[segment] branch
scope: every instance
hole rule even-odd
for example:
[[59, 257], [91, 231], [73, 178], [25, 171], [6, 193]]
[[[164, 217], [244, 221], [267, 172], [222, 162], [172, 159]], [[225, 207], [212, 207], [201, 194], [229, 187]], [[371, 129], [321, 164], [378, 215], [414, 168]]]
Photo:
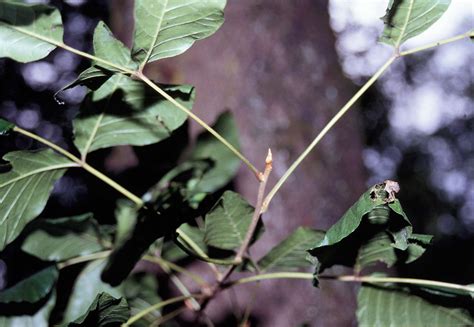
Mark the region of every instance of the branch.
[[474, 37], [474, 30], [469, 32], [468, 32], [452, 37], [442, 40], [431, 43], [412, 49], [400, 52], [399, 56], [404, 56], [420, 52], [426, 50], [434, 48], [439, 46], [457, 41], [466, 38]]
[[304, 151], [294, 162], [279, 180], [266, 197], [263, 205], [262, 212], [266, 211], [271, 201], [274, 196], [292, 173], [314, 148], [332, 128], [347, 112], [354, 104], [367, 90], [370, 86], [374, 84], [377, 80], [394, 61], [398, 57], [394, 55], [368, 80], [359, 90], [335, 115], [324, 127], [311, 143]]

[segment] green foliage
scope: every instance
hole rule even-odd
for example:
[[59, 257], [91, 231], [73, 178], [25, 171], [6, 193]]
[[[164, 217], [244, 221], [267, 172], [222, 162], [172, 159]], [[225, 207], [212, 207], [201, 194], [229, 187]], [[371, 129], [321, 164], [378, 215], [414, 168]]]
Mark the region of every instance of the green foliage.
[[61, 43], [63, 36], [63, 30], [61, 17], [59, 11], [51, 7], [40, 4], [32, 5], [24, 4], [17, 1], [7, 1], [0, 2], [0, 57], [7, 57], [23, 63], [39, 60], [47, 56], [56, 46], [47, 40], [51, 40]]
[[56, 302], [56, 297], [53, 293], [49, 298], [46, 303], [35, 312], [26, 312], [12, 316], [2, 316], [0, 313], [0, 327], [24, 326], [45, 327], [49, 326], [48, 322], [50, 314], [54, 307]]
[[382, 19], [385, 25], [380, 41], [398, 48], [404, 42], [410, 38], [418, 35], [426, 30], [440, 18], [449, 7], [451, 0], [390, 0], [386, 14]]
[[454, 298], [431, 297], [430, 301], [419, 296], [411, 294], [413, 291], [405, 287], [389, 286], [362, 285], [358, 295], [358, 301], [357, 318], [360, 326], [378, 326], [382, 327], [389, 326], [395, 327], [416, 326], [470, 326], [474, 324], [474, 320], [467, 310], [456, 308], [456, 302]]
[[[213, 34], [223, 23], [224, 0], [135, 0], [135, 29], [132, 50], [115, 38], [105, 23], [99, 21], [93, 36], [94, 56], [72, 50], [92, 60], [91, 66], [62, 90], [82, 85], [90, 89], [77, 116], [73, 121], [75, 144], [82, 159], [36, 136], [29, 136], [57, 150], [21, 151], [8, 153], [4, 158], [10, 165], [0, 174], [0, 258], [10, 263], [12, 271], [17, 268], [16, 254], [24, 267], [33, 262], [30, 275], [19, 278], [0, 291], [0, 326], [47, 326], [56, 319], [70, 326], [115, 326], [126, 322], [130, 315], [150, 310], [134, 326], [155, 325], [162, 312], [155, 305], [164, 306], [168, 303], [159, 297], [156, 276], [143, 273], [129, 275], [145, 253], [161, 253], [162, 261], [156, 258], [166, 273], [174, 270], [192, 277], [192, 273], [173, 263], [194, 254], [202, 260], [212, 262], [211, 267], [218, 276], [215, 284], [205, 285], [196, 278], [204, 296], [239, 283], [225, 279], [234, 271], [247, 268], [250, 264], [264, 276], [268, 270], [294, 270], [316, 265], [316, 274], [334, 265], [345, 265], [353, 268], [356, 276], [365, 268], [381, 262], [389, 266], [409, 263], [421, 257], [431, 242], [431, 236], [413, 233], [411, 224], [395, 194], [399, 189], [387, 181], [371, 188], [326, 232], [300, 227], [256, 262], [245, 256], [245, 265], [235, 266], [232, 252], [242, 246], [256, 209], [237, 193], [225, 190], [237, 171], [241, 161], [214, 135], [218, 134], [238, 150], [240, 146], [236, 124], [230, 112], [222, 113], [213, 126], [214, 134], [208, 130], [199, 134], [194, 146], [183, 152], [178, 164], [161, 177], [150, 176], [152, 186], [140, 199], [85, 163], [87, 155], [94, 151], [120, 145], [145, 146], [165, 140], [184, 124], [194, 103], [195, 93], [193, 86], [156, 84], [143, 76], [143, 68], [148, 63], [183, 53], [196, 41]], [[392, 285], [363, 285], [359, 293], [357, 317], [361, 326], [472, 325], [474, 321], [465, 307], [472, 307], [472, 288], [434, 282], [415, 287], [404, 287]], [[0, 56], [24, 62], [42, 59], [58, 46], [71, 50], [62, 43], [63, 29], [59, 12], [51, 7], [10, 0], [0, 2]], [[117, 202], [114, 240], [101, 238], [103, 228], [88, 214], [61, 218], [33, 220], [43, 212], [55, 182], [71, 167], [82, 167], [118, 190], [132, 201], [122, 199]], [[380, 41], [398, 48], [404, 41], [421, 33], [434, 23], [448, 8], [450, 0], [390, 0], [384, 20], [386, 25]], [[114, 246], [108, 259], [89, 262], [79, 273], [70, 294], [59, 294], [61, 299], [68, 298], [65, 311], [60, 303], [55, 307], [60, 316], [49, 317], [56, 303], [57, 267], [66, 267], [75, 262], [91, 260], [95, 253], [109, 248]], [[266, 276], [273, 279], [279, 276], [311, 278], [309, 273], [280, 271]], [[23, 131], [0, 118], [0, 135]], [[176, 274], [169, 277], [183, 294], [190, 294]], [[223, 275], [216, 265], [234, 265]], [[164, 98], [161, 89], [171, 97]], [[173, 301], [182, 301], [186, 296]]]
[[205, 243], [219, 249], [230, 250], [237, 248], [243, 243], [247, 231], [252, 219], [254, 208], [247, 203], [248, 202], [238, 194], [227, 190], [220, 199], [206, 216], [205, 221]]
[[283, 241], [267, 253], [263, 258], [258, 261], [258, 265], [261, 271], [264, 271], [277, 268], [282, 269], [292, 269], [311, 266], [313, 264], [307, 260], [307, 250], [312, 248], [321, 241], [324, 236], [324, 232], [304, 227], [299, 227]]
[[[139, 146], [153, 144], [169, 137], [171, 133], [183, 124], [187, 118], [186, 114], [178, 110], [161, 96], [151, 92], [143, 83], [122, 75], [116, 74], [109, 79], [98, 89], [88, 95], [84, 102], [79, 115], [73, 122], [75, 135], [74, 143], [83, 155], [99, 149], [126, 144]], [[169, 92], [178, 102], [191, 107], [194, 100], [194, 89], [190, 86], [164, 86], [165, 91]]]
[[79, 216], [51, 219], [43, 219], [37, 220], [32, 223], [31, 230], [26, 237], [22, 244], [22, 250], [43, 260], [48, 261], [63, 261], [75, 257], [88, 255], [105, 249], [101, 242], [97, 224], [93, 219], [91, 214], [84, 214]]
[[[203, 132], [198, 137], [196, 145], [190, 159], [199, 160], [212, 160], [213, 164], [212, 169], [207, 171], [195, 187], [201, 192], [213, 192], [229, 183], [236, 173], [241, 162], [230, 152], [231, 151], [208, 132]], [[223, 112], [218, 118], [213, 126], [214, 130], [220, 134], [235, 147], [240, 149], [238, 131], [235, 121], [230, 112]]]
[[116, 326], [127, 321], [130, 315], [128, 304], [125, 299], [121, 298], [117, 299], [106, 293], [99, 293], [85, 314], [67, 325], [70, 327], [77, 327], [81, 326], [85, 327], [90, 326], [104, 327], [109, 326]]
[[0, 250], [13, 241], [20, 233], [28, 222], [37, 217], [44, 208], [55, 181], [59, 179], [65, 172], [67, 168], [75, 166], [67, 159], [50, 150], [42, 150], [35, 152], [24, 151], [10, 152], [2, 158], [11, 164], [11, 170], [0, 175], [0, 220], [1, 224], [0, 233]]
[[5, 135], [6, 135], [13, 129], [15, 125], [5, 120], [1, 119], [0, 120], [0, 136]]
[[75, 283], [72, 291], [69, 297], [69, 301], [64, 314], [64, 322], [69, 322], [74, 321], [85, 314], [90, 306], [92, 306], [93, 301], [100, 293], [105, 292], [116, 298], [123, 296], [123, 293], [121, 287], [112, 287], [101, 280], [100, 276], [102, 271], [105, 266], [105, 260], [98, 260], [90, 263], [81, 271]]
[[57, 269], [52, 265], [41, 270], [0, 292], [0, 303], [22, 303], [26, 302], [31, 303], [35, 303], [46, 297], [52, 290], [56, 282], [58, 275]]
[[135, 4], [135, 26], [133, 50], [132, 51], [134, 60], [141, 63], [152, 62], [163, 58], [172, 57], [180, 54], [186, 51], [195, 41], [207, 37], [215, 32], [222, 24], [224, 20], [223, 15], [223, 11], [226, 1], [224, 0], [206, 0], [202, 1], [186, 0], [172, 0], [160, 2], [152, 0], [137, 0]]

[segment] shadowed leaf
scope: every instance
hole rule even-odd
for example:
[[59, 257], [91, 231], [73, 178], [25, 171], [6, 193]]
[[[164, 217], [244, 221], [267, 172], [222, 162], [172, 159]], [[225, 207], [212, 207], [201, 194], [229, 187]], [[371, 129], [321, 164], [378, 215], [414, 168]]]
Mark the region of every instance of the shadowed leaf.
[[46, 297], [52, 290], [56, 282], [58, 275], [57, 269], [53, 266], [49, 266], [20, 281], [4, 290], [0, 291], [0, 303], [25, 303], [23, 302], [33, 303], [37, 302]]
[[249, 226], [251, 222], [254, 209], [249, 203], [238, 194], [230, 191], [226, 191], [221, 198], [206, 216], [205, 221], [205, 243], [219, 249], [230, 250], [237, 248], [243, 243]]
[[49, 219], [41, 219], [34, 222], [32, 227], [32, 231], [28, 233], [22, 245], [22, 250], [43, 260], [48, 261], [63, 261], [74, 257], [86, 255], [103, 250], [104, 248], [100, 242], [98, 231], [91, 214], [86, 214], [72, 217]]
[[77, 327], [81, 326], [85, 327], [90, 326], [102, 327], [111, 326], [118, 326], [121, 324], [126, 322], [130, 316], [130, 310], [126, 300], [122, 298], [116, 298], [106, 293], [99, 293], [96, 297], [86, 313], [75, 321], [68, 324], [71, 327]]
[[258, 265], [261, 271], [263, 271], [275, 268], [288, 269], [294, 269], [303, 267], [307, 267], [313, 265], [306, 258], [308, 254], [307, 250], [313, 247], [324, 237], [324, 232], [318, 231], [303, 227], [300, 227], [279, 244], [268, 252], [263, 258], [258, 261]]
[[[120, 74], [116, 74], [108, 80], [97, 90], [89, 94], [82, 107], [79, 116], [74, 120], [75, 144], [83, 155], [99, 149], [126, 144], [138, 146], [153, 144], [169, 137], [172, 132], [183, 124], [188, 117], [185, 113], [177, 109], [169, 102], [156, 93], [152, 92], [142, 83]], [[163, 86], [163, 89], [179, 102], [191, 109], [194, 99], [194, 89], [190, 86]]]

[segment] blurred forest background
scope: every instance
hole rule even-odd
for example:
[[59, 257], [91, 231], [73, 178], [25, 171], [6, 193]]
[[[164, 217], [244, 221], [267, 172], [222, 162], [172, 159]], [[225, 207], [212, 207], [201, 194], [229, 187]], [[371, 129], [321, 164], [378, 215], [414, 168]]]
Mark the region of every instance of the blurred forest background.
[[[398, 180], [401, 186], [400, 199], [417, 232], [435, 234], [434, 246], [418, 261], [405, 267], [399, 274], [468, 284], [473, 282], [474, 269], [474, 53], [472, 43], [462, 41], [400, 59], [332, 131], [300, 167], [276, 197], [264, 219], [266, 233], [251, 252], [257, 257], [300, 225], [328, 229], [368, 186], [389, 179]], [[214, 36], [198, 43], [183, 55], [151, 65], [146, 73], [162, 83], [191, 83], [198, 89], [194, 111], [207, 122], [212, 122], [224, 109], [234, 112], [240, 129], [243, 152], [255, 163], [263, 164], [267, 148], [271, 147], [275, 157], [273, 176], [269, 183], [276, 181], [331, 117], [390, 55], [390, 48], [376, 43], [383, 25], [379, 17], [383, 16], [388, 0], [298, 0], [229, 0], [226, 10], [226, 22]], [[71, 120], [78, 111], [86, 90], [79, 87], [60, 94], [62, 105], [55, 100], [54, 93], [77, 76], [90, 63], [68, 52], [57, 50], [45, 60], [23, 65], [4, 59], [0, 59], [0, 116], [65, 147], [71, 148]], [[241, 287], [235, 292], [242, 308], [253, 298], [255, 302], [252, 320], [260, 326], [288, 326], [308, 322], [313, 326], [349, 326], [354, 324], [356, 286], [324, 282], [320, 290], [310, 288], [306, 281], [263, 282], [259, 287]], [[90, 157], [91, 164], [140, 195], [178, 162], [182, 149], [200, 130], [190, 123], [169, 139], [156, 145], [138, 148], [124, 147], [94, 152]], [[61, 9], [65, 26], [65, 43], [84, 51], [90, 51], [93, 29], [99, 20], [105, 20], [124, 44], [130, 44], [133, 27], [133, 0], [59, 1], [45, 1]], [[43, 216], [56, 217], [92, 211], [101, 223], [112, 223], [115, 202], [120, 196], [83, 172], [71, 170], [56, 186]], [[474, 5], [471, 0], [454, 0], [446, 14], [433, 28], [409, 42], [407, 46], [411, 47], [464, 32], [474, 27]], [[225, 293], [209, 307], [211, 317], [222, 326], [232, 322], [232, 303]], [[254, 176], [242, 167], [232, 186], [254, 203], [257, 187]], [[39, 145], [23, 137], [0, 138], [0, 155], [15, 149], [34, 149]], [[62, 280], [65, 288], [71, 281]], [[186, 315], [180, 323], [186, 325]]]

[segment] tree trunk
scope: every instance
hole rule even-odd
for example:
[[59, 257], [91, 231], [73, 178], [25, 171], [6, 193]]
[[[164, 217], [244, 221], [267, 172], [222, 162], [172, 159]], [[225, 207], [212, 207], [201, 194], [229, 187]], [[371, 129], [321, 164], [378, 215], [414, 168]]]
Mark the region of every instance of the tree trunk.
[[[274, 155], [274, 168], [269, 187], [277, 180], [336, 112], [353, 95], [354, 87], [343, 75], [335, 49], [335, 38], [330, 26], [327, 0], [286, 1], [282, 0], [242, 0], [227, 2], [225, 24], [212, 38], [197, 43], [186, 54], [151, 65], [147, 73], [162, 82], [194, 84], [198, 94], [194, 111], [207, 122], [212, 122], [223, 109], [228, 108], [234, 113], [240, 129], [243, 153], [262, 170], [267, 149], [271, 148]], [[330, 133], [289, 179], [274, 199], [263, 219], [267, 232], [252, 250], [253, 256], [260, 256], [301, 225], [324, 229], [332, 225], [363, 191], [365, 178], [361, 155], [362, 148], [361, 133], [356, 113], [349, 113]], [[253, 313], [261, 326], [294, 326], [307, 321], [312, 326], [351, 326], [355, 320], [355, 290], [353, 286], [323, 281], [320, 289], [313, 288], [308, 281], [264, 281], [258, 286], [240, 286], [237, 291], [240, 304], [244, 307], [256, 291]], [[255, 201], [258, 184], [253, 174], [243, 164], [236, 180], [237, 190], [253, 203]], [[209, 315], [217, 322], [230, 312], [226, 293], [208, 307]], [[121, 10], [113, 2], [112, 11]], [[194, 134], [198, 130], [194, 124]]]

